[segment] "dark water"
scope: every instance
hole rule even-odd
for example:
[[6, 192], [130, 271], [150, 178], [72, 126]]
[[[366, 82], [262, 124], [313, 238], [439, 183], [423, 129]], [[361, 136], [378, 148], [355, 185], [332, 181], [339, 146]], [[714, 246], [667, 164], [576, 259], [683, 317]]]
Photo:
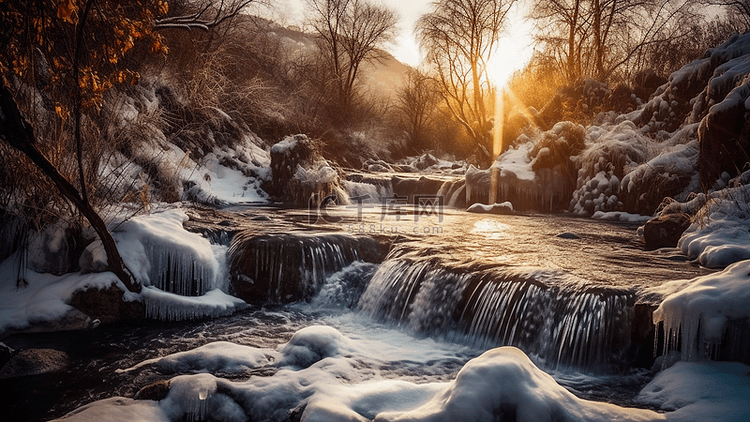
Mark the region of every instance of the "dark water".
[[[224, 214], [194, 215], [192, 228], [221, 239], [221, 230], [251, 229], [259, 234], [288, 233], [344, 232], [357, 236], [375, 236], [391, 245], [391, 260], [430, 261], [430, 268], [446, 269], [460, 279], [467, 279], [483, 271], [518, 272], [541, 269], [563, 284], [572, 283], [579, 289], [601, 288], [627, 292], [635, 301], [652, 302], [655, 298], [644, 292], [648, 288], [672, 279], [688, 278], [707, 273], [705, 269], [683, 262], [675, 250], [644, 251], [634, 224], [612, 223], [549, 215], [513, 216], [473, 214], [447, 209], [438, 214], [419, 216], [419, 210], [342, 207], [325, 211], [324, 220], [317, 211], [252, 208], [237, 207]], [[147, 359], [194, 348], [210, 342], [222, 340], [263, 348], [274, 348], [286, 342], [298, 329], [315, 324], [336, 325], [346, 335], [360, 330], [345, 323], [349, 311], [365, 319], [367, 330], [403, 332], [421, 338], [431, 335], [440, 341], [457, 344], [455, 357], [430, 363], [429, 368], [399, 361], [377, 368], [378, 373], [385, 378], [405, 378], [416, 382], [443, 381], [452, 378], [465, 362], [493, 345], [464, 338], [457, 325], [447, 326], [445, 330], [421, 330], [399, 318], [388, 318], [358, 309], [318, 307], [306, 303], [269, 307], [253, 307], [228, 317], [192, 322], [122, 324], [98, 328], [88, 332], [14, 335], [2, 341], [16, 349], [50, 347], [68, 352], [73, 364], [63, 373], [0, 381], [0, 401], [5, 420], [32, 421], [53, 419], [92, 401], [113, 396], [133, 397], [139, 389], [155, 381], [174, 377], [148, 369], [124, 373], [115, 372]], [[555, 378], [580, 397], [627, 405], [652, 375], [644, 369], [627, 369], [615, 374], [593, 374], [583, 370], [548, 367]], [[437, 297], [425, 303], [410, 299], [409, 313], [440, 303]], [[544, 367], [546, 356], [534, 356], [533, 350], [526, 352]], [[270, 374], [244, 374], [239, 377], [265, 376]], [[571, 233], [576, 236], [557, 237], [562, 233]], [[547, 287], [556, 281], [544, 280]]]

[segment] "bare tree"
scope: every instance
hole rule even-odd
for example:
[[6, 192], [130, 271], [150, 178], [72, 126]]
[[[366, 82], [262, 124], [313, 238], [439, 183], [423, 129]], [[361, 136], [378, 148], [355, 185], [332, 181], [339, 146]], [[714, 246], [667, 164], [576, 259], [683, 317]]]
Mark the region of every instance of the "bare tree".
[[310, 24], [319, 38], [325, 58], [332, 72], [333, 89], [337, 98], [336, 105], [338, 116], [345, 119], [349, 114], [355, 98], [355, 88], [360, 72], [360, 67], [364, 61], [378, 59], [379, 48], [393, 40], [396, 33], [397, 16], [392, 10], [371, 4], [365, 0], [307, 0], [313, 13]]
[[676, 38], [685, 36], [689, 31], [686, 22], [694, 21], [696, 16], [693, 12], [694, 0], [537, 0], [533, 15], [540, 31], [540, 41], [544, 42], [550, 54], [557, 58], [560, 70], [565, 73], [569, 82], [588, 76], [607, 81], [617, 74], [622, 75], [636, 72], [642, 63], [645, 51], [652, 46], [666, 43]]
[[251, 4], [265, 3], [265, 0], [221, 0], [217, 1], [205, 0], [199, 1], [189, 1], [177, 2], [177, 7], [172, 7], [173, 12], [166, 16], [155, 20], [154, 30], [177, 29], [199, 29], [204, 31], [208, 31], [235, 17], [241, 13], [245, 8]]
[[410, 70], [405, 83], [397, 93], [395, 108], [398, 113], [396, 117], [397, 124], [404, 134], [409, 148], [419, 152], [432, 146], [429, 138], [430, 130], [435, 118], [436, 108], [440, 99], [434, 80], [428, 77], [417, 70]]
[[725, 9], [726, 12], [733, 18], [743, 23], [744, 27], [744, 31], [750, 30], [750, 0], [703, 0], [703, 3], [709, 6], [719, 6]]
[[417, 24], [418, 37], [422, 47], [426, 52], [426, 59], [431, 70], [435, 72], [442, 96], [451, 113], [466, 130], [487, 161], [491, 159], [492, 155], [489, 150], [491, 143], [492, 114], [488, 107], [494, 93], [488, 75], [488, 65], [496, 49], [497, 42], [502, 32], [506, 16], [515, 0], [439, 0], [433, 4], [433, 11], [420, 18]]

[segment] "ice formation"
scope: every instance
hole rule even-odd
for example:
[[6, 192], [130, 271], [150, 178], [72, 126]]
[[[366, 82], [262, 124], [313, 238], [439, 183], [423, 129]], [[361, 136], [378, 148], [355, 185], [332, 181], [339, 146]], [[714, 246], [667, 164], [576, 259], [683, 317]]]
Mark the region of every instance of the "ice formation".
[[199, 296], [212, 289], [226, 287], [221, 260], [223, 256], [222, 251], [215, 250], [208, 240], [197, 234], [187, 232], [182, 225], [188, 218], [185, 212], [179, 209], [173, 209], [158, 213], [135, 217], [122, 224], [114, 234], [125, 263], [140, 283], [160, 288], [158, 289], [184, 296]]
[[[750, 301], [750, 260], [738, 262], [719, 272], [687, 281], [677, 281], [665, 284], [657, 290], [667, 296], [653, 313], [654, 324], [663, 323], [665, 354], [673, 350], [680, 351], [682, 360], [697, 360], [718, 358], [721, 344], [728, 340], [727, 331], [730, 321], [750, 318], [750, 310], [747, 305]], [[735, 359], [748, 359], [748, 356], [736, 356]], [[735, 335], [744, 335], [742, 330]]]

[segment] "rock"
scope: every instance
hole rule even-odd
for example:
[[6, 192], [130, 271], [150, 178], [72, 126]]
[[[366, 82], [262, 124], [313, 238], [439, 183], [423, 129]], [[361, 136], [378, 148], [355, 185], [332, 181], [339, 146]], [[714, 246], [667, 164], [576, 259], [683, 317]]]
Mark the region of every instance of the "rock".
[[76, 270], [78, 266], [78, 257], [82, 251], [77, 247], [80, 243], [80, 239], [75, 230], [63, 228], [53, 225], [49, 225], [42, 231], [38, 233], [30, 233], [31, 239], [28, 249], [29, 267], [36, 272], [60, 275]]
[[682, 213], [677, 213], [659, 216], [651, 219], [646, 222], [643, 232], [646, 250], [651, 250], [666, 247], [676, 247], [681, 236], [691, 223], [689, 215]]
[[53, 349], [27, 349], [19, 352], [14, 356], [4, 365], [0, 371], [0, 379], [6, 379], [43, 374], [60, 371], [66, 368], [69, 364], [69, 356], [64, 352]]
[[430, 167], [439, 163], [438, 159], [432, 155], [428, 153], [421, 155], [414, 163], [414, 166], [419, 170], [424, 170]]
[[69, 301], [68, 304], [79, 310], [92, 318], [98, 319], [100, 322], [107, 323], [145, 318], [145, 304], [140, 301], [128, 301], [124, 300], [124, 291], [120, 289], [113, 283], [108, 288], [102, 289], [90, 288], [86, 290], [80, 290], [75, 292]]
[[2, 368], [11, 358], [15, 352], [15, 350], [8, 346], [4, 343], [0, 342], [0, 368]]
[[564, 239], [579, 239], [581, 238], [577, 235], [573, 233], [569, 232], [565, 232], [557, 235], [556, 236], [556, 237]]
[[228, 252], [232, 294], [251, 304], [288, 303], [312, 298], [325, 281], [326, 277], [357, 260], [374, 263], [381, 263], [388, 252], [390, 244], [389, 239], [378, 240], [373, 237], [342, 234], [329, 234], [314, 236], [298, 233], [258, 235], [252, 230], [247, 230], [235, 236]]
[[271, 149], [271, 183], [268, 192], [276, 199], [295, 207], [317, 206], [327, 198], [335, 198], [334, 202], [341, 203], [338, 199], [343, 196], [340, 177], [338, 171], [333, 167], [315, 151], [313, 143], [306, 135], [297, 135], [288, 137], [274, 145]]
[[82, 253], [79, 259], [79, 266], [82, 274], [108, 272], [108, 263], [106, 254], [104, 250], [102, 242], [100, 240], [96, 240], [87, 246]]
[[170, 380], [160, 380], [142, 388], [135, 394], [134, 399], [137, 400], [150, 400], [159, 401], [167, 397], [170, 387]]

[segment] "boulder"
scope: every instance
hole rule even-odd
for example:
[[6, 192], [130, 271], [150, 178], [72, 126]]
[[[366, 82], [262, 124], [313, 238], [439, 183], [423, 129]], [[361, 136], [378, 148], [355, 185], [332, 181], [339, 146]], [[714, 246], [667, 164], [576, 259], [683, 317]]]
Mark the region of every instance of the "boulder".
[[676, 247], [681, 236], [691, 223], [689, 215], [682, 213], [676, 213], [658, 216], [648, 220], [644, 226], [644, 237], [646, 249], [651, 250], [666, 247]]
[[69, 364], [69, 356], [64, 352], [53, 349], [27, 349], [21, 351], [16, 354], [4, 365], [0, 371], [0, 379], [6, 379], [43, 374], [60, 371], [66, 368]]
[[368, 236], [356, 236], [345, 234], [328, 234], [315, 236], [301, 233], [258, 235], [252, 230], [239, 233], [233, 240], [229, 252], [230, 275], [232, 294], [251, 304], [286, 303], [310, 299], [317, 293], [327, 277], [357, 260], [374, 263], [382, 262], [389, 250], [390, 239], [378, 239]]
[[274, 145], [271, 149], [271, 186], [266, 190], [276, 199], [293, 206], [298, 207], [317, 206], [323, 203], [325, 198], [335, 198], [334, 202], [341, 203], [340, 197], [345, 196], [340, 186], [341, 180], [337, 170], [333, 167], [315, 151], [312, 141], [305, 135], [296, 135], [288, 137]]
[[170, 380], [161, 380], [146, 386], [142, 388], [135, 394], [134, 399], [137, 400], [150, 400], [159, 401], [167, 397], [170, 387]]
[[146, 314], [145, 304], [140, 301], [130, 301], [124, 300], [125, 292], [119, 288], [113, 283], [107, 288], [102, 289], [92, 288], [76, 291], [67, 303], [92, 318], [98, 319], [100, 322], [107, 323], [119, 321], [144, 319]]

